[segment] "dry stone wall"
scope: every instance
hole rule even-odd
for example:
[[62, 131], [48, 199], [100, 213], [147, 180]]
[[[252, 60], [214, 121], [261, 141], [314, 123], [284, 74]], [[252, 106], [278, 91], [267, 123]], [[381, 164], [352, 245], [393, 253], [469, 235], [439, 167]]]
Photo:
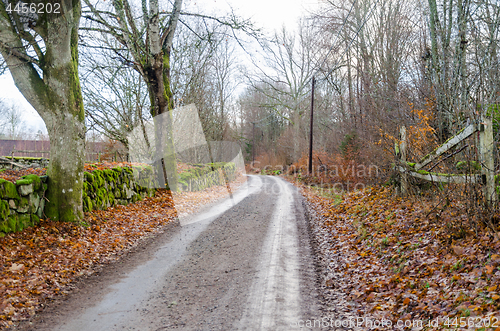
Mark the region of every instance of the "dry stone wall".
[[[97, 169], [84, 173], [84, 186], [82, 194], [84, 211], [101, 210], [118, 205], [127, 205], [141, 200], [147, 197], [154, 196], [155, 188], [158, 184], [154, 181], [153, 170], [151, 166], [134, 166], [132, 167], [118, 167], [110, 169]], [[15, 183], [0, 178], [0, 237], [8, 233], [20, 231], [28, 227], [36, 225], [44, 215], [43, 211], [46, 203], [47, 177], [31, 174], [23, 177]], [[225, 185], [227, 181], [235, 180], [237, 173], [234, 163], [226, 163], [199, 164], [179, 175], [180, 191], [198, 191], [216, 185]]]
[[[83, 206], [85, 212], [98, 209], [105, 209], [119, 204], [126, 205], [154, 195], [155, 191], [152, 184], [152, 168], [147, 166], [135, 166], [131, 168], [126, 167], [91, 171], [84, 174]], [[44, 209], [46, 201], [45, 195], [47, 188], [47, 176], [39, 176], [32, 174], [23, 177], [15, 183], [0, 178], [0, 237], [8, 233], [20, 231], [28, 227], [38, 224], [40, 219], [44, 217]]]
[[44, 168], [48, 167], [49, 160], [45, 158], [23, 157], [16, 157], [12, 158], [7, 156], [8, 157], [0, 157], [0, 169], [9, 169], [18, 170], [23, 168]]
[[98, 209], [102, 210], [118, 204], [123, 205], [127, 205], [130, 203], [134, 203], [148, 197], [154, 196], [155, 190], [151, 188], [153, 179], [153, 172], [151, 167], [145, 166], [135, 166], [131, 168], [125, 167], [117, 167], [112, 169], [96, 170], [89, 172], [85, 172], [84, 176], [83, 205], [85, 212]]
[[47, 188], [47, 176], [38, 177], [37, 175], [28, 175], [14, 183], [0, 178], [0, 237], [6, 233], [20, 231], [27, 227], [32, 226], [38, 223], [43, 214], [45, 203], [45, 192]]
[[234, 162], [230, 162], [226, 163], [222, 162], [215, 162], [217, 163], [201, 164], [194, 164], [192, 168], [188, 169], [179, 175], [179, 189], [182, 191], [200, 191], [216, 185], [226, 185], [226, 182], [234, 180], [237, 176], [237, 170]]

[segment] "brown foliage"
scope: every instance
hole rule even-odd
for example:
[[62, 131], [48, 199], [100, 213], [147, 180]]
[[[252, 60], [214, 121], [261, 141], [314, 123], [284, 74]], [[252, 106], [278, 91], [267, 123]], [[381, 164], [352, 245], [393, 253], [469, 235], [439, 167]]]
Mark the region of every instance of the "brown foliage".
[[[500, 244], [485, 227], [479, 227], [477, 235], [471, 231], [459, 232], [453, 231], [453, 225], [468, 217], [452, 206], [438, 213], [430, 207], [430, 203], [396, 197], [390, 189], [379, 187], [374, 187], [345, 195], [340, 205], [329, 199], [316, 196], [311, 190], [305, 188], [305, 194], [321, 218], [321, 226], [331, 233], [330, 241], [320, 245], [325, 249], [342, 253], [336, 269], [347, 282], [341, 290], [349, 295], [359, 316], [368, 316], [375, 319], [385, 318], [395, 322], [402, 319], [423, 320], [439, 318], [441, 327], [448, 317], [452, 324], [455, 317], [475, 317], [500, 322], [498, 314], [500, 307]], [[336, 281], [326, 279], [326, 284]]]
[[12, 325], [14, 321], [24, 319], [34, 314], [47, 301], [57, 295], [65, 294], [71, 287], [71, 283], [77, 278], [91, 274], [98, 265], [114, 259], [121, 252], [134, 246], [146, 234], [159, 231], [166, 223], [172, 222], [176, 214], [171, 197], [167, 190], [160, 190], [155, 197], [147, 198], [140, 202], [126, 206], [119, 206], [103, 211], [93, 211], [85, 215], [86, 227], [70, 223], [42, 220], [38, 226], [26, 229], [22, 232], [9, 234], [0, 240], [0, 327]]
[[332, 156], [323, 151], [313, 151], [313, 170], [312, 174], [308, 174], [308, 154], [303, 154], [301, 158], [287, 169], [287, 174], [301, 179], [304, 183], [309, 185], [313, 184], [317, 186], [326, 187], [332, 187], [333, 184], [337, 189], [341, 188], [345, 190], [360, 187], [368, 182], [378, 174], [378, 168], [373, 165], [366, 165], [360, 162], [360, 156], [359, 152], [353, 150], [349, 150], [344, 155], [336, 154]]

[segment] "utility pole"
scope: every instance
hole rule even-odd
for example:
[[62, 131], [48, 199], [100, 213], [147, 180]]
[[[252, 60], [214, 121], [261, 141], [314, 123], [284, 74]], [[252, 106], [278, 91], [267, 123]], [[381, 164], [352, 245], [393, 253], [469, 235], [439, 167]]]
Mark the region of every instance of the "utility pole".
[[252, 137], [253, 135], [252, 142], [252, 168], [254, 164], [254, 160], [255, 154], [254, 155], [255, 142], [255, 122], [252, 122], [253, 127], [252, 128]]
[[313, 75], [312, 79], [312, 83], [311, 104], [310, 125], [310, 132], [309, 153], [309, 161], [308, 168], [309, 174], [312, 174], [312, 162], [313, 142], [313, 116], [314, 102], [315, 82], [315, 78]]

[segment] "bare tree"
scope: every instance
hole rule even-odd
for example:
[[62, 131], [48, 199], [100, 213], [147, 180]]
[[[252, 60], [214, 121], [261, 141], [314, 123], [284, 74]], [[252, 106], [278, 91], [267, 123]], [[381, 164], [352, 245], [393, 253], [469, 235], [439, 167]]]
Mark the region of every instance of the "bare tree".
[[3, 132], [6, 125], [6, 123], [5, 119], [7, 118], [8, 106], [6, 102], [4, 100], [0, 99], [0, 135], [3, 136], [4, 136], [4, 132]]
[[[94, 4], [89, 0], [83, 0], [88, 8], [85, 16], [88, 20], [88, 24], [84, 29], [92, 33], [103, 33], [112, 37], [120, 44], [120, 48], [105, 46], [109, 49], [112, 49], [125, 65], [129, 65], [139, 73], [147, 86], [149, 95], [150, 111], [153, 118], [166, 113], [174, 108], [174, 101], [171, 83], [171, 56], [173, 43], [181, 15], [188, 17], [195, 17], [205, 20], [210, 19], [232, 28], [247, 31], [251, 24], [232, 15], [227, 18], [222, 19], [199, 14], [182, 12], [182, 0], [175, 0], [169, 8], [160, 9], [158, 0], [143, 1], [140, 7], [126, 0], [114, 0], [110, 6], [105, 3]], [[160, 136], [155, 137], [156, 151], [164, 150], [165, 163], [170, 181], [168, 186], [175, 191], [177, 184], [176, 164], [172, 134], [171, 121], [166, 121], [164, 130], [155, 130]], [[102, 42], [91, 46], [97, 48], [102, 48]], [[138, 17], [135, 12], [142, 12]]]
[[276, 33], [271, 43], [262, 43], [265, 54], [266, 67], [256, 65], [257, 71], [253, 73], [247, 73], [248, 83], [255, 89], [267, 97], [265, 106], [270, 108], [289, 123], [293, 128], [293, 159], [299, 159], [301, 151], [301, 119], [305, 112], [309, 103], [305, 98], [310, 93], [309, 84], [318, 64], [317, 53], [314, 49], [314, 30], [303, 21], [299, 26], [297, 38], [284, 27], [280, 33]]
[[87, 129], [97, 131], [112, 140], [120, 141], [128, 151], [129, 146], [128, 136], [135, 127], [145, 127], [144, 122], [151, 116], [149, 112], [149, 101], [147, 88], [141, 76], [129, 66], [125, 66], [120, 62], [113, 59], [113, 52], [102, 50], [98, 57], [93, 50], [85, 49], [82, 59], [82, 89], [88, 124]]
[[23, 132], [24, 121], [22, 119], [22, 114], [19, 110], [17, 105], [11, 104], [6, 104], [0, 105], [0, 132], [3, 132], [7, 139], [18, 139], [22, 136]]
[[228, 38], [229, 28], [216, 22], [211, 24], [199, 24], [191, 21], [188, 28], [182, 27], [173, 47], [172, 76], [172, 90], [177, 104], [196, 104], [205, 134], [208, 140], [223, 140], [228, 139], [228, 127], [233, 105], [232, 100], [236, 85], [235, 81], [236, 69], [235, 40]]
[[[168, 14], [164, 11], [160, 12], [159, 0], [143, 1], [141, 8], [136, 8], [127, 0], [114, 0], [111, 5], [103, 4], [94, 4], [88, 0], [84, 0], [88, 10], [85, 16], [88, 20], [86, 30], [92, 32], [112, 36], [121, 47], [111, 48], [122, 62], [131, 66], [140, 74], [147, 86], [150, 102], [150, 112], [153, 117], [166, 113], [174, 107], [170, 83], [170, 57], [172, 45], [178, 22], [183, 0], [175, 0]], [[175, 191], [177, 187], [177, 174], [171, 125], [171, 121], [165, 121], [166, 128], [160, 128], [156, 130], [155, 149], [160, 155], [156, 156], [164, 159], [169, 179], [169, 187]], [[108, 43], [99, 38], [97, 43], [89, 46], [96, 48], [110, 48]], [[135, 9], [141, 10], [141, 16], [136, 18]]]

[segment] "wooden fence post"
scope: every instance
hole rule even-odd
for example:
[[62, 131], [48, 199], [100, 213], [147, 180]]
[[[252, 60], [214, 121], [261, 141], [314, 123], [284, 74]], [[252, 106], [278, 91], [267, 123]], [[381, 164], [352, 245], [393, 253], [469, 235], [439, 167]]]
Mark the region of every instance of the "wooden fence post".
[[406, 161], [407, 156], [406, 127], [402, 126], [400, 130], [401, 140], [400, 147], [401, 161], [402, 165], [405, 169], [405, 171], [401, 173], [401, 194], [406, 197], [408, 190], [408, 176], [406, 171], [407, 165], [407, 159]]
[[480, 160], [482, 167], [482, 171], [483, 179], [485, 179], [484, 187], [485, 203], [488, 205], [492, 205], [498, 202], [498, 199], [495, 188], [494, 170], [495, 172], [494, 156], [493, 124], [491, 117], [484, 117], [480, 127]]

